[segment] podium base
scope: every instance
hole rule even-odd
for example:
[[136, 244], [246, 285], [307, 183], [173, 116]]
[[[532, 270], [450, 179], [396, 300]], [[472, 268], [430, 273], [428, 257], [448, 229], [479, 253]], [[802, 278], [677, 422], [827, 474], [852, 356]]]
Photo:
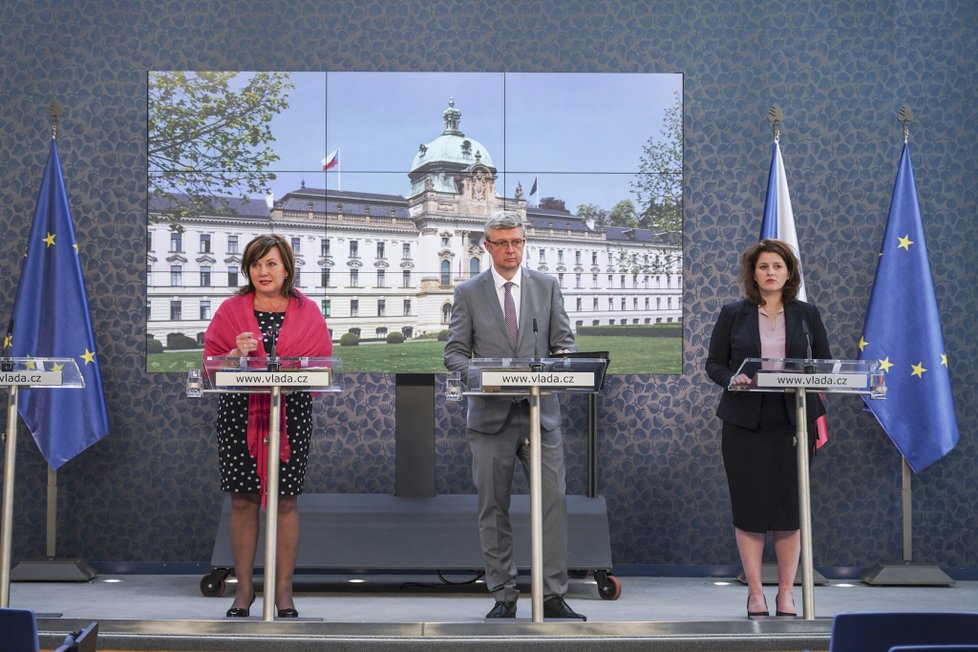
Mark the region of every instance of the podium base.
[[942, 586], [949, 587], [955, 585], [955, 581], [946, 574], [937, 566], [928, 564], [918, 564], [910, 562], [900, 562], [898, 563], [878, 563], [863, 574], [862, 578], [865, 583], [872, 586]]
[[41, 582], [47, 581], [56, 582], [87, 582], [96, 576], [97, 572], [82, 559], [64, 559], [49, 558], [40, 560], [29, 560], [21, 561], [10, 570], [10, 581]]
[[[766, 563], [762, 565], [762, 583], [765, 585], [778, 585], [778, 574], [776, 564]], [[823, 585], [827, 584], [826, 578], [813, 568], [813, 585]], [[742, 570], [737, 576], [737, 580], [746, 586], [747, 580], [745, 575]], [[801, 585], [802, 580], [800, 567], [794, 581], [794, 585]]]

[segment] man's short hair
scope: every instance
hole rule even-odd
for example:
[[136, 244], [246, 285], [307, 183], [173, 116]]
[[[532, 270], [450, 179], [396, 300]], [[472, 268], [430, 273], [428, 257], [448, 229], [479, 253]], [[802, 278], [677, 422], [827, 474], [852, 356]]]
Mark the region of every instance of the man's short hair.
[[520, 228], [525, 232], [525, 226], [518, 213], [511, 211], [504, 211], [496, 213], [487, 220], [484, 229], [484, 239], [489, 240], [489, 235], [490, 231], [500, 229], [509, 229]]

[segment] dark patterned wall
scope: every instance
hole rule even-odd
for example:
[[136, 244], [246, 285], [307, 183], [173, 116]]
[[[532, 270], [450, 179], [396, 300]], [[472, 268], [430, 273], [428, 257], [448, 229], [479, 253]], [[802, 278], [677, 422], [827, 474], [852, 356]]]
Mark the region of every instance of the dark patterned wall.
[[[600, 397], [600, 490], [608, 499], [615, 564], [708, 565], [737, 563], [713, 411], [719, 394], [701, 372], [710, 330], [720, 304], [736, 298], [735, 255], [758, 234], [771, 140], [767, 109], [778, 103], [786, 114], [782, 143], [811, 299], [821, 307], [835, 355], [852, 358], [865, 310], [900, 150], [899, 105], [908, 103], [916, 115], [910, 142], [954, 383], [962, 442], [948, 457], [914, 478], [914, 559], [953, 568], [978, 569], [976, 398], [970, 367], [978, 352], [972, 325], [978, 306], [976, 284], [978, 125], [978, 5], [970, 0], [780, 1], [437, 1], [111, 1], [7, 0], [0, 9], [0, 140], [1, 316], [10, 315], [25, 237], [47, 149], [46, 106], [55, 98], [67, 108], [59, 145], [85, 269], [113, 433], [60, 471], [59, 553], [99, 561], [208, 561], [219, 509], [213, 402], [183, 399], [180, 376], [144, 373], [146, 70], [157, 69], [393, 70], [685, 72], [685, 362], [682, 376], [613, 376]], [[830, 398], [832, 441], [817, 457], [813, 472], [816, 564], [859, 567], [900, 558], [900, 458], [857, 399]], [[355, 376], [344, 393], [322, 399], [307, 491], [393, 492], [393, 378], [372, 374]], [[46, 467], [24, 432], [17, 457], [14, 558], [43, 556]], [[471, 492], [462, 411], [436, 402], [439, 493]], [[571, 491], [585, 492], [584, 405], [567, 400]]]

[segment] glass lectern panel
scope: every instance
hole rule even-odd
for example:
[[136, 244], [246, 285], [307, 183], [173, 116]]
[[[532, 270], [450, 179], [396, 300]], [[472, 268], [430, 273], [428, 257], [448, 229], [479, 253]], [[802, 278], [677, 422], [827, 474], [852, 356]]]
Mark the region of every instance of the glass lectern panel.
[[201, 381], [204, 391], [267, 392], [270, 386], [279, 386], [285, 391], [333, 392], [342, 390], [342, 361], [337, 357], [282, 357], [256, 358], [250, 357], [208, 357], [204, 359], [204, 375]]
[[41, 358], [1, 357], [0, 362], [0, 386], [24, 386], [54, 388], [85, 388], [85, 381], [74, 358]]
[[799, 388], [814, 391], [836, 393], [869, 394], [875, 399], [885, 398], [886, 393], [885, 378], [878, 361], [856, 360], [837, 360], [770, 358], [746, 358], [734, 376], [744, 374], [751, 378], [751, 382], [747, 384], [728, 385], [729, 391], [792, 391]]
[[593, 393], [601, 387], [608, 362], [604, 359], [559, 357], [555, 358], [476, 358], [471, 360], [468, 372], [469, 390], [473, 392], [513, 392], [528, 391], [531, 386], [554, 391], [568, 392]]

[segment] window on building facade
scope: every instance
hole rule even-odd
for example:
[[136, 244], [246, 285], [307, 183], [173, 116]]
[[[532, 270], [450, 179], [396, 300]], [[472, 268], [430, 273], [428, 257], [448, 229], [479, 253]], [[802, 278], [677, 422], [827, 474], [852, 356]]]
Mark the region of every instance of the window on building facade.
[[388, 330], [386, 327], [379, 327], [375, 329], [375, 334], [377, 338], [382, 338], [386, 337]]
[[581, 265], [582, 257], [582, 252], [578, 250], [576, 251], [575, 252], [575, 263], [579, 265], [580, 263]]
[[560, 249], [557, 250], [558, 258], [558, 263], [563, 263], [564, 261], [564, 250]]
[[546, 254], [545, 249], [541, 247], [538, 252], [538, 260], [539, 264], [545, 264], [546, 260]]
[[327, 258], [330, 254], [330, 240], [327, 238], [321, 238], [320, 243], [320, 255]]
[[406, 259], [411, 257], [411, 243], [402, 243], [402, 258]]
[[638, 298], [633, 298], [633, 310], [638, 310]]
[[211, 267], [208, 265], [202, 265], [200, 268], [200, 287], [211, 287]]
[[594, 311], [598, 311], [599, 309], [599, 299], [595, 296], [592, 301], [592, 310]]
[[469, 270], [470, 278], [475, 276], [479, 274], [480, 270], [480, 261], [478, 257], [474, 257], [470, 259], [469, 266]]
[[441, 246], [444, 247], [448, 247], [450, 243], [449, 237], [447, 236], [442, 236], [441, 239]]
[[152, 269], [148, 265], [147, 270], [147, 276], [146, 280], [147, 284], [148, 287], [153, 285], [153, 273]]
[[210, 234], [200, 234], [200, 253], [211, 253], [211, 238]]
[[150, 321], [152, 316], [152, 305], [150, 300], [147, 300], [146, 303], [145, 310], [146, 308], [146, 313], [145, 317], [146, 321]]
[[199, 304], [199, 320], [209, 320], [211, 317], [211, 301], [208, 299], [202, 299]]
[[153, 245], [153, 241], [152, 234], [148, 229], [146, 239], [146, 247], [147, 251], [154, 251]]
[[385, 242], [376, 242], [376, 258], [381, 259], [386, 259], [385, 252]]
[[170, 300], [170, 320], [174, 321], [178, 321], [182, 319], [182, 304], [180, 300]]
[[237, 287], [239, 274], [238, 269], [232, 267], [228, 269], [228, 287]]
[[227, 235], [227, 253], [231, 254], [235, 254], [239, 253], [238, 248], [238, 235]]
[[559, 285], [562, 289], [564, 286], [564, 272], [563, 274], [562, 272], [558, 274], [558, 279]]
[[578, 290], [582, 288], [582, 274], [578, 273], [575, 276], [575, 286]]
[[171, 231], [170, 236], [170, 252], [182, 252], [182, 233], [176, 232]]
[[577, 298], [576, 301], [576, 311], [579, 312], [583, 310], [583, 299], [581, 298]]
[[331, 316], [331, 299], [323, 299], [321, 302], [321, 309], [323, 316], [327, 318]]
[[411, 270], [402, 270], [402, 287], [407, 288], [411, 287]]
[[607, 299], [608, 308], [609, 312], [614, 310], [614, 305], [613, 298], [608, 297], [610, 298]]
[[599, 279], [597, 274], [592, 274], [592, 287], [594, 288], [598, 288], [599, 286]]
[[598, 254], [595, 250], [595, 252], [592, 252], [591, 259], [591, 264], [593, 265], [597, 265], [598, 263]]
[[294, 270], [294, 287], [300, 287], [302, 284], [302, 277], [301, 268], [297, 267]]
[[377, 317], [386, 317], [386, 300], [380, 298], [377, 303]]
[[377, 287], [381, 288], [386, 287], [386, 271], [378, 268], [377, 273]]
[[350, 282], [349, 287], [359, 287], [359, 270], [354, 268], [350, 270]]
[[357, 240], [351, 240], [349, 243], [349, 258], [359, 258], [358, 244], [359, 244]]
[[297, 237], [291, 237], [291, 245], [293, 252], [297, 255], [301, 253], [301, 238]]
[[443, 260], [440, 265], [440, 284], [445, 287], [450, 286], [450, 264], [448, 260]]
[[351, 299], [350, 304], [350, 317], [359, 317], [359, 300], [355, 299]]
[[330, 268], [326, 267], [321, 268], [321, 286], [325, 288], [329, 287], [330, 283]]
[[623, 311], [627, 310], [626, 309], [626, 300], [623, 296], [620, 301], [620, 309]]
[[173, 287], [182, 286], [182, 265], [171, 265], [170, 272], [170, 285]]
[[403, 299], [403, 316], [407, 316], [411, 315], [411, 299]]

